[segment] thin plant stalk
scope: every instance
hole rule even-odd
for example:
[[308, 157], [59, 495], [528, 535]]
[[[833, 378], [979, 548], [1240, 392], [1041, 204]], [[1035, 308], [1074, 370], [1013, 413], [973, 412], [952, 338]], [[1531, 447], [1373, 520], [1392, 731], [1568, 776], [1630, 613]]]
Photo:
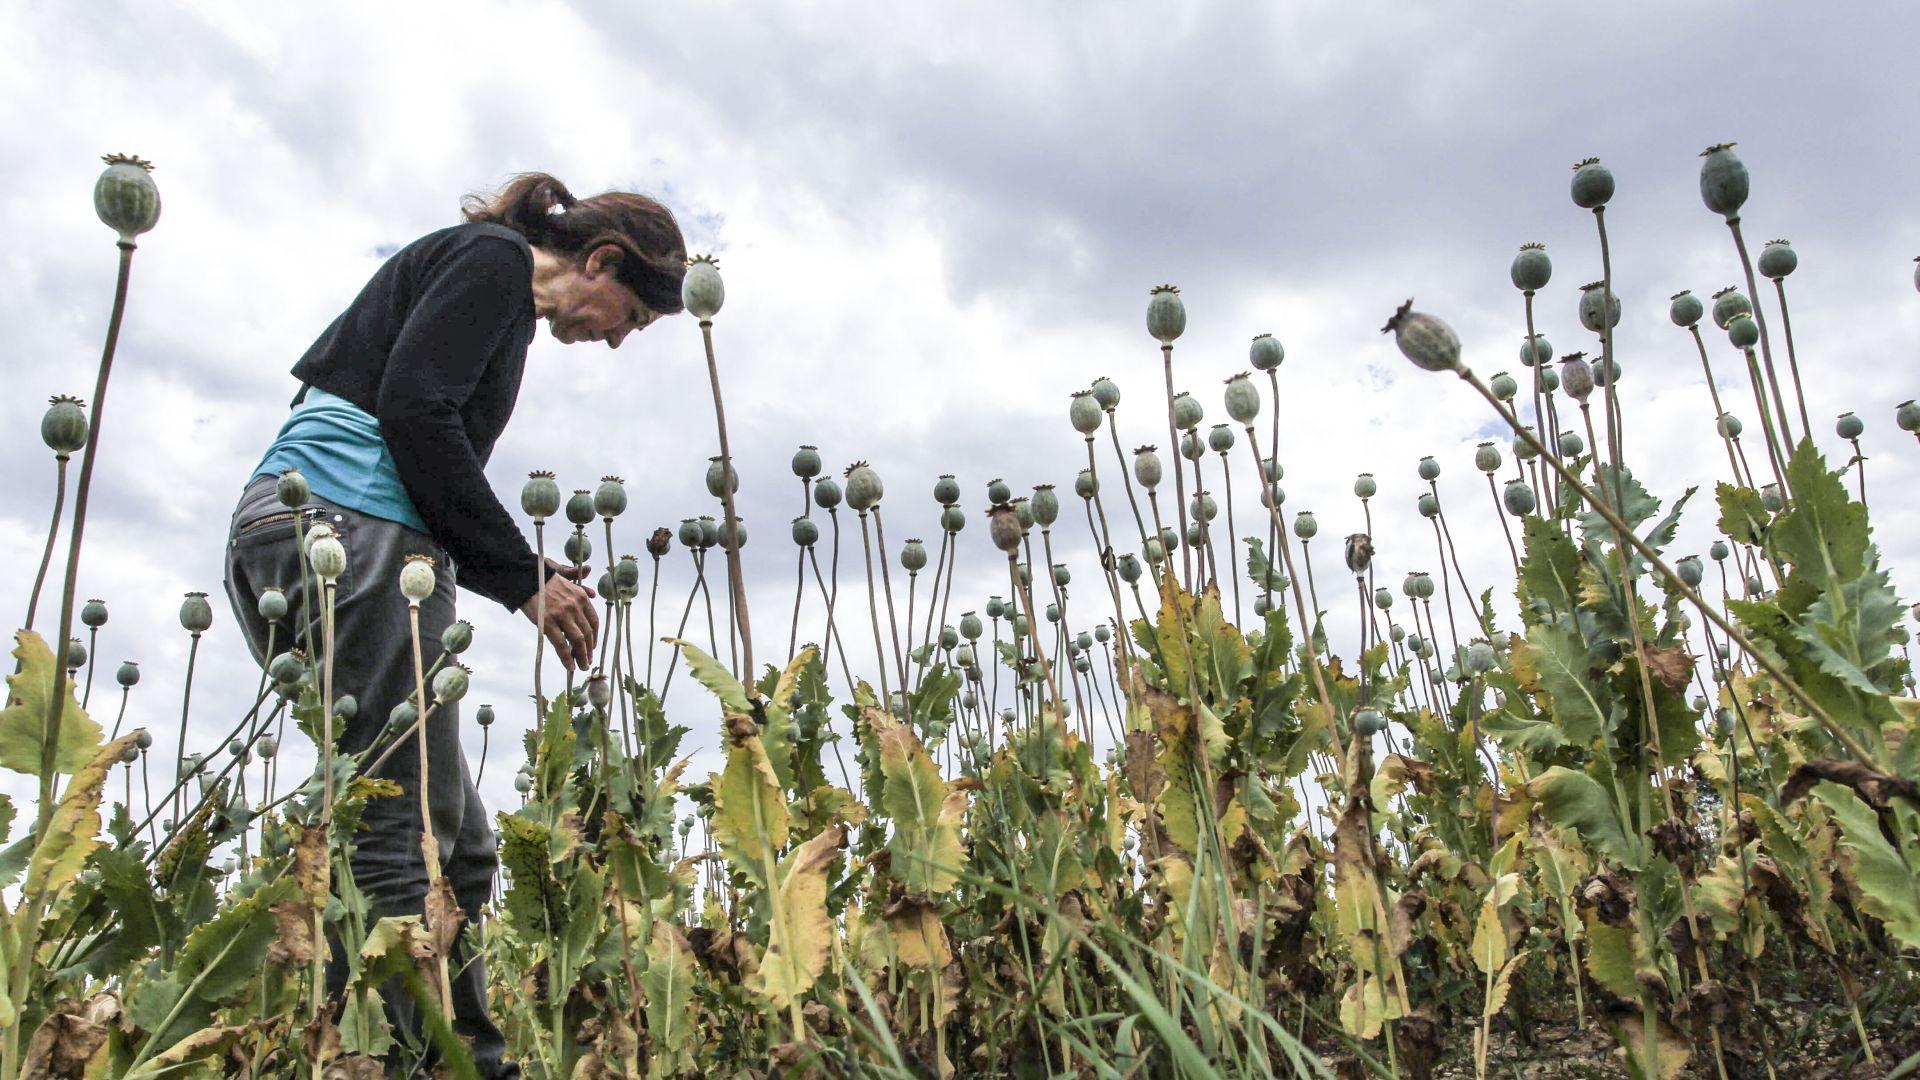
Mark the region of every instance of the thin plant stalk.
[[[757, 695], [748, 602], [742, 572], [738, 544], [723, 543], [737, 520], [732, 484], [723, 481], [721, 498], [726, 519], [722, 524], [723, 547], [726, 552], [731, 607], [736, 610], [744, 663], [744, 683], [750, 697]], [[713, 344], [711, 319], [703, 319], [700, 323], [709, 374], [719, 438], [723, 477], [734, 476], [721, 388]]]
[[[70, 455], [59, 451], [56, 455], [56, 496], [43, 555], [31, 594], [24, 625], [24, 629], [31, 630], [34, 624], [37, 607], [58, 534], [66, 491], [66, 473]], [[90, 442], [92, 429], [90, 424], [89, 433]]]
[[1509, 550], [1516, 576], [1520, 573], [1520, 561], [1512, 533], [1511, 526], [1508, 520], [1491, 472], [1485, 475], [1494, 504], [1496, 517], [1500, 522]]
[[[1185, 477], [1174, 407], [1175, 394], [1172, 376], [1173, 345], [1169, 342], [1162, 345], [1166, 400], [1166, 412], [1169, 434], [1168, 446], [1176, 483], [1178, 538], [1182, 548], [1183, 582], [1190, 585], [1193, 580], [1192, 554], [1189, 546], [1185, 543], [1187, 531], [1187, 517]], [[1166, 557], [1171, 565], [1172, 552], [1165, 552]]]
[[901, 689], [904, 695], [908, 689], [904, 655], [900, 650], [900, 640], [890, 579], [890, 570], [884, 554], [887, 549], [880, 507], [876, 504], [872, 511], [874, 521], [875, 539], [883, 554], [880, 563], [881, 579], [888, 611], [890, 636], [898, 669]]
[[[439, 847], [432, 826], [429, 803], [429, 761], [426, 735], [428, 708], [420, 634], [419, 604], [409, 600], [409, 615], [412, 663], [415, 677], [415, 702], [419, 717], [417, 724], [416, 749], [419, 778], [419, 808], [421, 816], [421, 852], [430, 884], [442, 878]], [[444, 1016], [453, 1016], [449, 977], [446, 956], [437, 956], [440, 1006]], [[438, 928], [429, 927], [429, 933], [433, 932]]]
[[1239, 581], [1238, 556], [1239, 535], [1235, 523], [1233, 485], [1227, 471], [1227, 451], [1219, 451], [1222, 480], [1225, 493], [1229, 537], [1227, 575], [1230, 579], [1234, 606], [1234, 620], [1237, 625], [1243, 621]]
[[870, 617], [873, 632], [879, 676], [881, 683], [881, 700], [883, 709], [890, 712], [891, 700], [887, 677], [888, 662], [878, 619], [878, 604], [873, 571], [872, 544], [868, 526], [868, 512], [863, 510], [858, 512], [864, 556]]
[[[1756, 286], [1753, 265], [1745, 245], [1740, 216], [1736, 213], [1726, 219], [1741, 263], [1747, 288], [1746, 296], [1754, 298], [1751, 314], [1758, 330], [1760, 350], [1774, 403], [1777, 409], [1783, 452], [1797, 444], [1791, 432], [1787, 410], [1781, 393], [1776, 369], [1771, 353], [1770, 337]], [[1810, 438], [1810, 424], [1804, 433]], [[1751, 346], [1746, 350], [1751, 354]]]

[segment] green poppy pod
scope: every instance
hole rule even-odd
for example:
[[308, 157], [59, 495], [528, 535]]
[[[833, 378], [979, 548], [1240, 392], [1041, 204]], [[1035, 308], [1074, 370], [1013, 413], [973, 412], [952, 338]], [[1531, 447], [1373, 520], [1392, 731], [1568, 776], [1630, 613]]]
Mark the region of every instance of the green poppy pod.
[[1010, 618], [1012, 635], [1017, 639], [1026, 637], [1030, 632], [1030, 624], [1025, 614], [1016, 613]]
[[610, 600], [615, 597], [616, 592], [611, 571], [604, 571], [597, 579], [594, 588], [597, 595]]
[[108, 609], [104, 601], [99, 599], [90, 599], [85, 602], [80, 612], [80, 619], [85, 626], [96, 629], [106, 624], [109, 617]]
[[791, 531], [792, 539], [796, 545], [803, 548], [812, 547], [818, 540], [820, 535], [818, 526], [811, 518], [804, 516], [792, 518]]
[[1031, 567], [1029, 563], [1022, 562], [1017, 565], [1017, 576], [1021, 585], [1026, 586], [1031, 586], [1032, 580]]
[[966, 519], [964, 511], [957, 505], [943, 507], [940, 517], [941, 525], [944, 531], [951, 534], [961, 532], [964, 528]]
[[956, 630], [950, 626], [944, 626], [941, 631], [939, 639], [941, 648], [951, 650], [958, 646], [960, 639]]
[[1001, 710], [1000, 717], [1003, 723], [1008, 724], [1013, 724], [1016, 720], [1017, 716], [1016, 712], [1013, 708], [1009, 707]]
[[1151, 491], [1156, 488], [1163, 477], [1162, 465], [1153, 446], [1144, 446], [1136, 449], [1133, 470], [1136, 481]]
[[1573, 431], [1562, 431], [1558, 441], [1559, 454], [1564, 458], [1578, 457], [1585, 449], [1584, 441], [1578, 433]]
[[1749, 177], [1745, 166], [1732, 151], [1732, 142], [1709, 147], [1700, 153], [1703, 160], [1699, 180], [1701, 196], [1707, 208], [1729, 219], [1736, 219], [1749, 193]]
[[1134, 554], [1129, 552], [1120, 555], [1116, 561], [1116, 570], [1121, 579], [1129, 585], [1138, 582], [1143, 575], [1143, 568], [1141, 562]]
[[1264, 594], [1254, 598], [1252, 605], [1253, 612], [1256, 617], [1264, 619], [1271, 609], [1270, 599]]
[[1592, 365], [1596, 385], [1604, 387], [1612, 384], [1616, 384], [1621, 374], [1621, 368], [1617, 360], [1603, 359]]
[[577, 529], [565, 539], [562, 550], [565, 558], [571, 563], [578, 565], [585, 564], [592, 556], [593, 546], [582, 527]]
[[1703, 303], [1690, 291], [1684, 290], [1670, 297], [1669, 317], [1677, 327], [1688, 328], [1695, 326], [1704, 313]]
[[1076, 476], [1074, 487], [1075, 494], [1085, 500], [1089, 500], [1096, 494], [1098, 489], [1097, 478], [1091, 469], [1082, 469]]
[[987, 495], [990, 503], [1010, 503], [1012, 499], [1010, 486], [1004, 480], [998, 478], [988, 481]]
[[1746, 582], [1746, 588], [1748, 592], [1757, 595], [1765, 595], [1764, 581], [1757, 575], [1748, 575]]
[[1422, 635], [1414, 634], [1409, 637], [1406, 642], [1407, 648], [1417, 657], [1424, 658], [1429, 655], [1428, 645]]
[[179, 611], [179, 621], [181, 626], [191, 634], [201, 634], [211, 627], [212, 611], [204, 592], [193, 591], [186, 593]]
[[1091, 671], [1091, 660], [1087, 657], [1083, 655], [1075, 658], [1073, 662], [1074, 670], [1079, 673], [1085, 674]]
[[1491, 644], [1485, 641], [1475, 641], [1466, 646], [1463, 666], [1470, 675], [1483, 675], [1493, 670], [1497, 663], [1497, 656]]
[[129, 660], [122, 662], [116, 671], [116, 683], [124, 688], [131, 688], [139, 682], [139, 668], [137, 662]]
[[883, 496], [884, 490], [880, 477], [865, 461], [859, 461], [850, 466], [846, 473], [846, 497], [848, 506], [858, 512], [863, 513], [877, 505]]
[[959, 485], [952, 474], [941, 474], [936, 480], [933, 490], [933, 496], [937, 503], [943, 506], [951, 506], [958, 502], [961, 493]]
[[523, 771], [516, 774], [513, 783], [515, 790], [524, 797], [532, 791], [533, 781], [532, 776]]
[[1745, 349], [1753, 346], [1759, 341], [1759, 331], [1756, 322], [1750, 316], [1742, 314], [1734, 317], [1729, 323], [1726, 328], [1730, 342], [1737, 347]]
[[1598, 333], [1602, 332], [1601, 314], [1603, 303], [1607, 312], [1606, 328], [1610, 328], [1619, 324], [1621, 312], [1618, 294], [1609, 294], [1603, 282], [1593, 282], [1583, 286], [1578, 305], [1579, 318], [1582, 325], [1589, 330]]
[[1229, 378], [1225, 383], [1224, 400], [1226, 410], [1231, 420], [1249, 426], [1259, 414], [1261, 409], [1260, 391], [1245, 372]]
[[1723, 438], [1738, 439], [1743, 431], [1743, 424], [1737, 416], [1730, 412], [1722, 412], [1716, 420], [1716, 430]]
[[905, 543], [901, 551], [900, 560], [902, 567], [910, 573], [916, 573], [925, 568], [928, 562], [928, 554], [921, 540], [916, 538], [910, 538]]
[[1005, 616], [1007, 612], [1007, 606], [1004, 600], [999, 595], [990, 596], [985, 606], [985, 610], [989, 618], [996, 620]]
[[480, 727], [485, 728], [490, 727], [496, 718], [494, 708], [489, 704], [481, 704], [476, 711], [476, 721]]
[[1416, 595], [1423, 600], [1431, 599], [1435, 592], [1435, 584], [1431, 575], [1426, 572], [1418, 572], [1416, 576]]
[[1399, 351], [1417, 366], [1428, 371], [1456, 370], [1460, 365], [1460, 343], [1453, 329], [1437, 317], [1411, 310], [1413, 301], [1409, 298], [1382, 327], [1382, 333], [1393, 333]]
[[1703, 565], [1698, 556], [1690, 555], [1677, 560], [1675, 567], [1676, 574], [1684, 584], [1691, 588], [1698, 588], [1703, 580], [1704, 570]]
[[633, 555], [624, 555], [617, 560], [612, 569], [613, 582], [621, 597], [628, 597], [639, 587], [641, 576], [640, 564]]
[[1263, 507], [1270, 509], [1277, 509], [1285, 504], [1286, 494], [1281, 484], [1275, 481], [1269, 483], [1263, 488], [1260, 498]]
[[1031, 529], [1034, 524], [1034, 519], [1030, 499], [1024, 495], [1013, 500], [1011, 504], [1017, 521], [1023, 533]]
[[835, 509], [842, 502], [843, 494], [839, 482], [831, 477], [824, 476], [815, 481], [813, 496], [817, 506], [830, 511]]
[[283, 506], [296, 509], [305, 505], [310, 500], [310, 487], [298, 469], [290, 468], [280, 473], [276, 485], [276, 496]]
[[699, 519], [690, 517], [682, 520], [678, 529], [677, 536], [682, 546], [692, 549], [701, 547], [702, 534]]
[[1712, 317], [1715, 324], [1724, 330], [1728, 328], [1732, 321], [1740, 315], [1752, 315], [1753, 309], [1750, 300], [1735, 287], [1729, 286], [1720, 290], [1713, 295]]
[[1204, 522], [1211, 522], [1218, 516], [1218, 505], [1214, 497], [1208, 491], [1198, 491], [1191, 497], [1189, 510], [1192, 517]]
[[1784, 504], [1779, 486], [1773, 482], [1763, 485], [1760, 493], [1763, 506], [1767, 511], [1777, 513], [1783, 508]]
[[1797, 256], [1787, 240], [1777, 239], [1768, 242], [1758, 257], [1757, 267], [1763, 276], [1776, 281], [1790, 275], [1797, 267]]
[[536, 521], [541, 521], [559, 512], [561, 502], [561, 495], [554, 474], [548, 471], [538, 470], [529, 473], [527, 481], [523, 485], [520, 500], [523, 511]]
[[1418, 474], [1422, 480], [1433, 481], [1440, 475], [1441, 469], [1436, 459], [1432, 456], [1424, 456], [1419, 462], [1417, 468]]
[[151, 229], [156, 223], [161, 211], [161, 203], [157, 188], [151, 176], [152, 164], [136, 156], [110, 153], [102, 158], [108, 167], [97, 178], [93, 194], [94, 207], [98, 218], [117, 233], [119, 242], [131, 248], [135, 237]]
[[1595, 379], [1593, 369], [1586, 361], [1583, 353], [1576, 352], [1562, 358], [1560, 366], [1560, 379], [1561, 385], [1568, 395], [1578, 401], [1585, 401], [1590, 395], [1594, 387]]
[[1048, 528], [1057, 520], [1059, 513], [1059, 501], [1053, 485], [1049, 484], [1035, 485], [1029, 504], [1034, 521], [1044, 528]]
[[810, 444], [804, 444], [799, 447], [791, 458], [790, 467], [796, 478], [809, 479], [818, 476], [822, 468], [822, 459], [817, 447]]
[[68, 641], [65, 664], [69, 671], [76, 670], [85, 665], [88, 653], [84, 643], [77, 637], [70, 637]]
[[1895, 419], [1897, 425], [1901, 430], [1912, 433], [1920, 430], [1920, 405], [1910, 399], [1897, 406]]
[[1505, 402], [1511, 402], [1518, 392], [1518, 383], [1508, 372], [1502, 371], [1495, 374], [1489, 381], [1489, 386], [1496, 399]]
[[388, 724], [389, 729], [397, 732], [406, 730], [411, 727], [419, 715], [417, 707], [411, 700], [403, 700], [392, 708], [389, 713]]
[[976, 658], [971, 644], [963, 644], [956, 648], [954, 654], [954, 663], [961, 668], [971, 668]]
[[715, 518], [710, 515], [701, 515], [699, 518], [701, 534], [701, 547], [711, 549], [720, 543], [720, 528]]
[[[474, 633], [472, 624], [464, 620], [456, 620], [445, 628], [439, 637], [444, 651], [454, 655], [463, 654], [471, 645]], [[637, 582], [637, 564], [636, 566], [636, 584]]]
[[1710, 546], [1709, 555], [1715, 562], [1723, 562], [1730, 556], [1730, 546], [1723, 540], [1715, 540]]
[[[706, 487], [712, 497], [723, 498], [726, 494], [737, 493], [739, 484], [737, 473], [717, 455], [709, 459], [710, 464], [706, 473]], [[724, 482], [726, 489], [722, 487]]]
[[1517, 479], [1508, 482], [1503, 491], [1503, 503], [1509, 514], [1516, 517], [1523, 517], [1533, 512], [1537, 506], [1537, 499], [1534, 492], [1526, 482]]
[[1146, 314], [1147, 328], [1150, 334], [1163, 345], [1169, 345], [1183, 333], [1186, 325], [1186, 314], [1176, 286], [1168, 284], [1158, 286], [1151, 290]]
[[1271, 455], [1261, 460], [1261, 471], [1264, 481], [1275, 481], [1284, 479], [1285, 471], [1283, 464], [1278, 462], [1276, 458]]
[[1897, 645], [1904, 645], [1908, 643], [1910, 639], [1910, 632], [1903, 626], [1896, 625], [1889, 630], [1889, 635], [1893, 643]]
[[1051, 568], [1051, 573], [1054, 584], [1063, 589], [1069, 585], [1072, 577], [1070, 570], [1066, 564], [1054, 564]]
[[467, 669], [456, 663], [441, 668], [435, 675], [432, 681], [432, 689], [435, 701], [443, 705], [451, 704], [463, 698], [469, 687], [470, 675]]
[[1262, 333], [1252, 339], [1249, 356], [1250, 363], [1257, 371], [1273, 371], [1283, 362], [1285, 354], [1283, 345], [1270, 333]]
[[1057, 624], [1061, 618], [1061, 612], [1058, 603], [1049, 603], [1044, 610], [1043, 615], [1047, 622]]
[[1423, 517], [1431, 519], [1437, 516], [1440, 510], [1440, 506], [1436, 496], [1432, 492], [1420, 494], [1417, 503], [1418, 510]]
[[418, 604], [431, 596], [437, 584], [433, 557], [420, 553], [409, 553], [403, 563], [398, 582], [402, 593], [410, 604]]
[[[1510, 445], [1516, 459], [1523, 462], [1533, 460], [1539, 455], [1533, 443], [1517, 432]], [[1526, 434], [1537, 438], [1537, 434], [1531, 425], [1527, 425], [1522, 429]]]
[[49, 398], [49, 407], [41, 421], [41, 435], [46, 445], [60, 457], [64, 458], [84, 448], [87, 440], [89, 427], [83, 406], [79, 399], [64, 395]]
[[1311, 511], [1302, 511], [1297, 513], [1292, 527], [1295, 536], [1303, 540], [1309, 540], [1317, 535], [1317, 521]]
[[1159, 532], [1163, 550], [1168, 551], [1175, 550], [1178, 544], [1178, 536], [1174, 526], [1164, 526]]
[[1502, 463], [1502, 457], [1496, 445], [1491, 441], [1483, 441], [1477, 444], [1474, 458], [1475, 466], [1482, 472], [1491, 474], [1499, 469]]
[[1216, 424], [1210, 430], [1207, 437], [1208, 446], [1212, 450], [1223, 455], [1229, 452], [1235, 444], [1236, 437], [1232, 428], [1225, 424]]
[[1083, 652], [1090, 650], [1093, 646], [1094, 642], [1094, 637], [1090, 632], [1083, 630], [1076, 635], [1074, 642], [1078, 649]]
[[702, 322], [710, 320], [721, 308], [724, 302], [724, 286], [715, 258], [711, 255], [695, 255], [688, 260], [685, 274], [682, 280], [682, 297], [684, 308]]
[[575, 489], [569, 497], [564, 508], [565, 516], [570, 523], [576, 526], [583, 526], [593, 522], [595, 518], [594, 501], [593, 493], [585, 489]]
[[1553, 360], [1553, 348], [1550, 341], [1544, 335], [1536, 334], [1522, 342], [1518, 357], [1523, 365], [1530, 368]]
[[611, 519], [623, 512], [627, 505], [627, 496], [622, 479], [617, 476], [609, 475], [603, 477], [593, 496], [593, 505], [595, 513], [605, 519]]
[[1188, 523], [1185, 539], [1186, 546], [1190, 548], [1197, 548], [1204, 547], [1207, 541], [1207, 531], [1205, 522], [1194, 520]]
[[1111, 629], [1104, 623], [1095, 627], [1093, 633], [1095, 641], [1104, 644], [1111, 640]]
[[1576, 206], [1585, 209], [1597, 209], [1603, 207], [1614, 193], [1615, 185], [1613, 174], [1596, 158], [1588, 158], [1576, 164], [1570, 190], [1571, 197]]
[[333, 711], [336, 718], [346, 722], [357, 718], [358, 708], [357, 698], [350, 694], [342, 694], [336, 699]]
[[1172, 401], [1172, 412], [1175, 426], [1184, 431], [1195, 429], [1204, 420], [1204, 409], [1190, 393], [1183, 391], [1176, 394]]
[[1383, 587], [1377, 587], [1373, 593], [1372, 599], [1375, 606], [1382, 611], [1391, 609], [1394, 603], [1394, 597], [1390, 589]]
[[1362, 499], [1369, 499], [1377, 493], [1377, 483], [1372, 473], [1361, 473], [1356, 477], [1353, 487], [1353, 494]]
[[1187, 460], [1197, 462], [1205, 456], [1206, 447], [1196, 431], [1190, 430], [1181, 435], [1179, 446], [1181, 456]]
[[1530, 294], [1545, 287], [1551, 277], [1552, 265], [1542, 243], [1528, 243], [1521, 246], [1510, 267], [1510, 277], [1515, 287]]
[[1102, 408], [1089, 389], [1072, 392], [1069, 414], [1070, 422], [1075, 430], [1089, 438], [1100, 429], [1102, 418]]
[[1839, 415], [1836, 425], [1836, 432], [1841, 439], [1851, 440], [1858, 439], [1864, 430], [1864, 423], [1853, 412], [1847, 412]]
[[1149, 537], [1144, 543], [1142, 553], [1147, 563], [1157, 566], [1164, 560], [1164, 550], [1161, 541], [1157, 538]]
[[145, 729], [139, 729], [135, 735], [135, 744], [140, 751], [145, 751], [151, 748], [153, 744], [153, 738], [150, 732]]
[[1545, 391], [1551, 392], [1559, 388], [1561, 381], [1557, 370], [1549, 366], [1542, 366], [1536, 370], [1536, 376]]
[[1023, 532], [1016, 512], [1010, 503], [997, 503], [988, 510], [989, 522], [989, 535], [996, 548], [1004, 552], [1015, 552], [1019, 547]]
[[1120, 401], [1121, 397], [1120, 389], [1114, 381], [1105, 377], [1099, 377], [1092, 383], [1091, 390], [1095, 400], [1103, 410], [1110, 411], [1116, 408]]
[[1406, 633], [1405, 628], [1397, 624], [1390, 626], [1389, 637], [1392, 642], [1396, 644], [1401, 643], [1406, 637]]

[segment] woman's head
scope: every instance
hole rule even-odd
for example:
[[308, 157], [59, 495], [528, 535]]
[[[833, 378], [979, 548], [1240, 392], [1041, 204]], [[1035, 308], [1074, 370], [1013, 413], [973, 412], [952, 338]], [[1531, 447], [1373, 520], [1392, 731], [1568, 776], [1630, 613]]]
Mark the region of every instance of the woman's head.
[[608, 192], [585, 198], [575, 198], [559, 180], [545, 173], [521, 174], [495, 195], [469, 195], [462, 203], [465, 221], [498, 223], [522, 234], [536, 251], [536, 296], [544, 296], [553, 333], [563, 341], [604, 340], [612, 345], [658, 316], [682, 311], [681, 286], [686, 260], [685, 244], [672, 212], [651, 197], [625, 192]]

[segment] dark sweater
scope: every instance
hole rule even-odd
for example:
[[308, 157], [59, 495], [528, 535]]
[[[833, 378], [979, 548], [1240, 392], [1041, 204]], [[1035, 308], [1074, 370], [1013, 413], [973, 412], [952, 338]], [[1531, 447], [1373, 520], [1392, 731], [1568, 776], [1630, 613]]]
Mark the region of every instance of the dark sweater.
[[458, 583], [517, 610], [536, 592], [536, 556], [486, 480], [483, 468], [514, 406], [535, 327], [531, 248], [517, 232], [494, 224], [466, 223], [427, 234], [394, 254], [291, 370], [300, 380], [346, 399], [376, 417], [404, 488], [428, 530], [458, 565]]

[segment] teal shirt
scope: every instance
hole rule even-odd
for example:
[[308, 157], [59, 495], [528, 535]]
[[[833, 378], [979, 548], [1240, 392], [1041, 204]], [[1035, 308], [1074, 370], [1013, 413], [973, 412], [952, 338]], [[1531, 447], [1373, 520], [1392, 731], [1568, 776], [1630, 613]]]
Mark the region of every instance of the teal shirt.
[[318, 388], [309, 387], [303, 400], [295, 407], [252, 475], [277, 475], [290, 467], [300, 469], [313, 494], [344, 507], [404, 525], [424, 534], [427, 530], [401, 482], [377, 419], [352, 403]]

